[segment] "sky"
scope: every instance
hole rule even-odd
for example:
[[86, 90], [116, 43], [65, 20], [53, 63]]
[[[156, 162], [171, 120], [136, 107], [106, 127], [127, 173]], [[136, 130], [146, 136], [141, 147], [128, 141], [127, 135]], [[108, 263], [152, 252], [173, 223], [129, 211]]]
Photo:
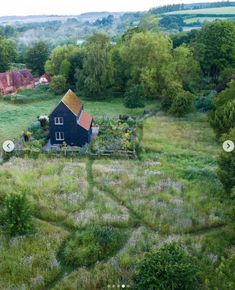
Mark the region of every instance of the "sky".
[[121, 11], [143, 11], [153, 7], [176, 3], [208, 2], [215, 2], [212, 0], [147, 0], [37, 0], [13, 0], [9, 1], [4, 1], [4, 5], [1, 5], [0, 14], [2, 16], [17, 15], [38, 15], [42, 14], [73, 15], [77, 15], [86, 12], [91, 12], [108, 11], [112, 12]]

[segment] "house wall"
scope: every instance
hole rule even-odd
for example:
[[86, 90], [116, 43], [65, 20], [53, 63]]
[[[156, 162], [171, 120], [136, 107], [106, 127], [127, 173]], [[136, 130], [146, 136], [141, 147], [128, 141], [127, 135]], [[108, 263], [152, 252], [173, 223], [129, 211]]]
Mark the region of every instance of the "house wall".
[[[79, 144], [79, 133], [78, 126], [76, 120], [76, 116], [61, 102], [51, 114], [49, 117], [50, 135], [51, 144], [61, 144], [65, 141], [68, 145], [73, 146], [78, 146]], [[66, 140], [62, 141], [57, 141], [55, 137], [55, 132], [64, 132], [65, 139]], [[54, 117], [63, 117], [64, 119], [64, 124], [62, 125], [55, 125]]]
[[90, 143], [91, 139], [92, 131], [91, 127], [89, 131], [88, 131], [82, 127], [78, 125], [79, 142], [78, 145], [79, 146], [81, 147], [88, 143]]

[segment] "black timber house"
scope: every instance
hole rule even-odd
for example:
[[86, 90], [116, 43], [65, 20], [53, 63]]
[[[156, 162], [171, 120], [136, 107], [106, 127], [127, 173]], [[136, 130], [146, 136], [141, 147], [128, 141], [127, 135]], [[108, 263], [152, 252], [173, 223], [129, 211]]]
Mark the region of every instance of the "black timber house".
[[50, 139], [51, 145], [59, 145], [65, 143], [70, 146], [78, 146], [82, 147], [86, 144], [90, 143], [92, 135], [92, 123], [93, 119], [91, 115], [84, 111], [84, 106], [80, 98], [75, 95], [70, 89], [49, 116], [49, 123]]

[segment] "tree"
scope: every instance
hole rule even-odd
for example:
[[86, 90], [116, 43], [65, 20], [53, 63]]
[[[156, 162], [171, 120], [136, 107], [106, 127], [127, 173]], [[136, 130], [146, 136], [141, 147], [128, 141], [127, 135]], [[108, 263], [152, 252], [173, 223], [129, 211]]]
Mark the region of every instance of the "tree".
[[77, 80], [77, 86], [78, 90], [82, 91], [85, 96], [92, 98], [98, 98], [103, 97], [107, 90], [110, 86], [112, 76], [111, 63], [109, 51], [110, 51], [110, 41], [108, 37], [103, 34], [99, 33], [89, 38], [83, 49], [83, 63], [82, 68], [77, 70], [76, 76]]
[[198, 35], [197, 40], [195, 43], [195, 56], [199, 59], [203, 72], [210, 77], [216, 82], [220, 74], [223, 69], [232, 65], [234, 66], [235, 60], [235, 23], [232, 21], [224, 20], [222, 21], [214, 21], [204, 26], [200, 31]]
[[173, 64], [175, 68], [175, 77], [183, 84], [183, 88], [186, 90], [190, 90], [191, 91], [195, 90], [195, 88], [200, 79], [200, 66], [198, 61], [194, 58], [192, 50], [186, 45], [184, 44], [173, 50], [174, 63]]
[[215, 96], [213, 100], [214, 110], [210, 112], [209, 116], [209, 120], [211, 125], [218, 136], [219, 136], [224, 133], [228, 133], [230, 129], [234, 127], [235, 125], [235, 81], [231, 81], [228, 88], [217, 95]]
[[71, 69], [71, 63], [66, 59], [64, 60], [63, 60], [60, 66], [60, 75], [63, 75], [67, 81], [69, 78], [69, 77]]
[[63, 75], [56, 75], [58, 76], [54, 76], [50, 85], [51, 89], [57, 94], [60, 95], [66, 92], [67, 88], [68, 90], [66, 79]]
[[126, 91], [124, 101], [124, 105], [129, 108], [140, 108], [145, 106], [144, 89], [143, 85], [136, 85], [132, 86]]
[[26, 57], [25, 58], [26, 64], [32, 71], [32, 73], [39, 76], [44, 73], [44, 67], [46, 62], [49, 55], [49, 50], [48, 46], [45, 42], [41, 41], [40, 41], [36, 43], [30, 48], [28, 50], [26, 53]]
[[[219, 178], [223, 185], [226, 192], [229, 194], [231, 193], [232, 189], [235, 189], [235, 173], [234, 175], [235, 169], [235, 151], [233, 151], [229, 153], [222, 151], [219, 157], [218, 162], [218, 169], [217, 173]], [[231, 140], [235, 143], [235, 127], [228, 133], [230, 134], [224, 134], [221, 139], [221, 142], [224, 142], [226, 140]]]
[[10, 62], [11, 62], [15, 59], [16, 55], [16, 51], [14, 45], [9, 41], [3, 37], [0, 36], [0, 72], [4, 72], [8, 70], [10, 66]]
[[129, 79], [129, 84], [138, 84], [143, 83], [145, 90], [145, 97], [155, 97], [161, 95], [162, 91], [166, 86], [169, 80], [169, 79], [173, 78], [172, 68], [171, 68], [170, 64], [172, 60], [171, 50], [172, 46], [169, 38], [162, 33], [154, 34], [139, 32], [133, 35], [130, 39], [124, 42], [121, 50], [121, 54], [122, 58], [125, 62], [128, 69]]
[[5, 200], [5, 205], [3, 215], [3, 219], [4, 225], [8, 233], [12, 236], [19, 235], [23, 235], [30, 232], [31, 231], [33, 227], [32, 218], [32, 209], [29, 203], [26, 198], [25, 194], [19, 193], [16, 193], [12, 194], [8, 194]]
[[60, 73], [61, 66], [62, 62], [66, 60], [70, 62], [72, 66], [72, 63], [71, 58], [73, 58], [78, 55], [80, 58], [81, 49], [80, 47], [70, 44], [69, 45], [57, 46], [51, 53], [48, 60], [46, 62], [45, 67], [45, 71], [49, 74], [53, 76], [55, 75], [59, 75]]
[[135, 289], [140, 290], [144, 290], [148, 289], [155, 290], [189, 290], [198, 289], [199, 279], [199, 271], [192, 259], [180, 246], [173, 242], [174, 243], [167, 244], [163, 246], [158, 250], [147, 253], [144, 259], [140, 261], [137, 267], [134, 280]]

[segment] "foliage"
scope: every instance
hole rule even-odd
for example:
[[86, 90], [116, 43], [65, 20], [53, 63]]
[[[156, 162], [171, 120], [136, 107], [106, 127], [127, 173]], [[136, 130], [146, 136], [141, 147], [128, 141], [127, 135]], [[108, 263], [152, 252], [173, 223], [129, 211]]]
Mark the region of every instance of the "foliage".
[[191, 93], [182, 91], [181, 93], [174, 98], [171, 106], [169, 112], [173, 115], [177, 116], [178, 117], [182, 117], [188, 113], [192, 111], [193, 107], [193, 96]]
[[8, 194], [5, 200], [5, 206], [3, 214], [3, 219], [4, 225], [7, 231], [11, 236], [22, 235], [29, 233], [32, 229], [33, 228], [32, 217], [32, 210], [31, 206], [26, 198], [25, 194], [21, 193]]
[[[220, 155], [218, 161], [218, 176], [224, 187], [227, 193], [231, 193], [232, 190], [235, 186], [235, 177], [234, 173], [235, 171], [235, 151], [228, 153], [223, 151]], [[222, 143], [223, 142], [227, 140], [231, 140], [235, 143], [235, 127], [233, 127], [229, 133], [230, 134], [224, 134], [221, 139]]]
[[144, 89], [143, 85], [134, 85], [136, 86], [131, 86], [126, 92], [124, 96], [125, 97], [124, 102], [125, 106], [129, 108], [140, 108], [145, 106]]
[[63, 75], [56, 75], [58, 76], [54, 76], [50, 84], [50, 88], [55, 92], [53, 93], [60, 95], [66, 92], [67, 88], [68, 88], [67, 84], [66, 79]]
[[26, 65], [32, 70], [32, 73], [38, 76], [42, 75], [44, 72], [44, 67], [46, 62], [49, 55], [49, 49], [47, 43], [43, 42], [44, 41], [40, 41], [36, 43], [31, 47], [29, 48], [26, 54], [25, 61], [26, 61]]
[[233, 21], [215, 21], [211, 23], [204, 26], [200, 31], [198, 35], [197, 40], [195, 44], [195, 54], [200, 62], [202, 69], [204, 73], [209, 75], [212, 79], [216, 81], [219, 77], [221, 72], [227, 67], [231, 66], [235, 60], [235, 56], [234, 52], [235, 48], [235, 25]]
[[175, 70], [176, 74], [175, 75], [179, 82], [181, 82], [184, 89], [190, 91], [195, 91], [195, 90], [200, 79], [200, 66], [198, 61], [194, 58], [193, 53], [189, 46], [188, 46], [184, 44], [174, 49], [173, 53]]
[[82, 230], [76, 232], [73, 238], [68, 242], [63, 251], [63, 256], [66, 264], [71, 265], [78, 267], [83, 266], [89, 266], [105, 258], [115, 251], [123, 242], [126, 238], [126, 234], [122, 231], [116, 228], [106, 226], [102, 227], [98, 226], [93, 226], [93, 227]]
[[109, 152], [118, 153], [118, 151], [134, 151], [135, 147], [136, 121], [130, 118], [126, 121], [112, 119], [104, 118], [99, 120], [98, 119], [99, 130], [99, 134], [97, 139], [93, 141], [92, 147], [92, 151], [97, 153], [102, 152]]
[[90, 98], [104, 98], [105, 93], [110, 86], [111, 77], [112, 73], [111, 66], [111, 62], [109, 53], [110, 47], [110, 43], [109, 39], [105, 34], [97, 33], [88, 39], [84, 47], [83, 52], [83, 63], [82, 68], [78, 69], [76, 74], [77, 84], [76, 84], [78, 91], [82, 91], [84, 95]]
[[184, 26], [184, 21], [182, 16], [180, 15], [164, 15], [161, 19], [159, 23], [161, 27], [162, 27], [167, 30], [176, 30], [181, 31], [183, 26]]
[[0, 37], [0, 72], [4, 72], [8, 70], [10, 66], [10, 62], [13, 62], [16, 56], [16, 52], [15, 47], [13, 44], [13, 43], [1, 36]]
[[211, 125], [215, 131], [217, 135], [218, 136], [222, 135], [221, 134], [229, 132], [230, 129], [234, 127], [235, 123], [235, 81], [232, 81], [227, 89], [223, 91], [216, 96], [214, 97], [213, 102], [214, 107], [213, 111], [209, 114], [209, 120]]
[[167, 244], [163, 246], [158, 250], [147, 253], [144, 259], [140, 261], [137, 267], [135, 278], [135, 289], [153, 289], [160, 290], [175, 289], [179, 290], [188, 289], [198, 289], [198, 275], [199, 271], [192, 259], [180, 246], [173, 242], [174, 243]]

